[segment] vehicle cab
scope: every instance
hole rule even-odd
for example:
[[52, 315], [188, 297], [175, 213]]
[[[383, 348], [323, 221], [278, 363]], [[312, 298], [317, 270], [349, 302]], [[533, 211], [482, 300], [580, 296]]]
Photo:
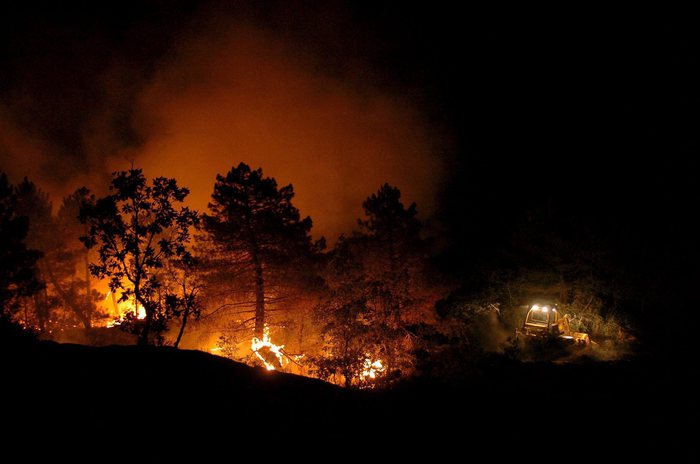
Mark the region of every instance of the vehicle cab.
[[544, 305], [534, 304], [529, 309], [525, 319], [521, 333], [526, 336], [531, 337], [541, 337], [554, 336], [568, 343], [586, 345], [590, 343], [588, 334], [575, 332], [571, 330], [568, 315], [560, 314], [555, 305]]

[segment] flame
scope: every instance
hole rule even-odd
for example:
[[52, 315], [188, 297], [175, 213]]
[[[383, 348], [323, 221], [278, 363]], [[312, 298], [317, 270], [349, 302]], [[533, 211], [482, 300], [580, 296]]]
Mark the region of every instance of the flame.
[[[127, 313], [133, 313], [133, 302], [117, 302], [116, 307], [110, 312], [114, 319], [106, 324], [106, 327], [110, 328], [120, 325], [122, 320]], [[138, 320], [142, 320], [146, 318], [146, 311], [142, 304], [138, 304], [137, 307], [136, 317]], [[112, 293], [110, 290], [104, 299], [105, 306]]]
[[276, 370], [276, 366], [265, 358], [259, 351], [265, 348], [275, 355], [276, 358], [279, 363], [279, 367], [283, 367], [287, 361], [283, 352], [284, 345], [277, 345], [271, 342], [269, 331], [269, 327], [265, 325], [262, 341], [257, 337], [253, 337], [251, 343], [251, 349], [256, 356], [262, 361], [268, 371], [272, 370]]
[[369, 355], [366, 355], [365, 359], [363, 363], [363, 369], [360, 375], [361, 381], [366, 381], [369, 379], [374, 380], [386, 370], [380, 358], [373, 361]]

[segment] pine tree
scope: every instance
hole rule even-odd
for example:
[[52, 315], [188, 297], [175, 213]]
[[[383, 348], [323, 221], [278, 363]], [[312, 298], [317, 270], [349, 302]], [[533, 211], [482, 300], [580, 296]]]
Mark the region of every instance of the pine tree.
[[29, 296], [36, 292], [40, 286], [37, 277], [36, 262], [42, 254], [38, 251], [28, 248], [26, 240], [29, 227], [29, 222], [26, 216], [18, 215], [15, 209], [16, 195], [5, 174], [0, 171], [0, 318], [9, 319], [16, 308], [17, 297]]
[[47, 255], [47, 251], [54, 249], [57, 243], [57, 237], [53, 230], [54, 226], [52, 214], [52, 204], [48, 194], [41, 189], [33, 182], [25, 177], [15, 188], [15, 208], [17, 213], [27, 217], [29, 222], [28, 232], [26, 238], [27, 246], [41, 252], [42, 256], [37, 262], [37, 278], [40, 285], [31, 297], [31, 304], [36, 320], [32, 322], [43, 332], [52, 330], [52, 310], [56, 307], [58, 302], [49, 292], [46, 284], [47, 280], [47, 269], [50, 265]]
[[365, 266], [375, 280], [382, 283], [385, 290], [386, 300], [384, 305], [387, 317], [391, 319], [395, 327], [401, 326], [405, 311], [411, 304], [411, 281], [420, 268], [424, 244], [420, 237], [421, 224], [417, 217], [417, 207], [414, 202], [407, 207], [401, 202], [401, 193], [399, 189], [384, 183], [376, 193], [369, 196], [363, 203], [366, 219], [357, 220], [361, 230], [356, 236], [366, 249]]
[[369, 278], [362, 264], [362, 257], [356, 251], [353, 240], [341, 236], [330, 253], [324, 271], [324, 277], [326, 288], [325, 297], [321, 299], [315, 313], [315, 322], [319, 325], [324, 345], [319, 355], [310, 358], [319, 377], [328, 380], [342, 381], [345, 387], [360, 386], [371, 380], [362, 376], [365, 364], [382, 358], [386, 359], [385, 341], [391, 329], [385, 323], [376, 301], [382, 286]]
[[[413, 328], [433, 320], [433, 303], [438, 300], [443, 289], [439, 282], [431, 281], [425, 248], [427, 243], [420, 238], [421, 224], [417, 218], [416, 204], [404, 206], [399, 189], [385, 184], [364, 201], [365, 218], [357, 221], [361, 228], [348, 238], [342, 238], [336, 243], [324, 272], [327, 294], [318, 307], [318, 317], [325, 340], [325, 352], [316, 361], [320, 374], [342, 373], [346, 383], [359, 385], [369, 380], [361, 375], [364, 364], [380, 360], [385, 369], [381, 377], [401, 375], [412, 368], [412, 352], [418, 337]], [[348, 379], [346, 375], [353, 375], [354, 379]]]
[[[253, 170], [243, 162], [223, 176], [218, 174], [209, 208], [211, 213], [204, 216], [204, 227], [221, 257], [219, 265], [224, 267], [226, 274], [237, 281], [236, 287], [241, 294], [235, 298], [245, 306], [249, 301], [253, 307], [254, 317], [250, 319], [253, 323], [255, 337], [262, 338], [268, 317], [268, 312], [286, 299], [286, 288], [304, 272], [305, 263], [317, 251], [323, 247], [323, 241], [313, 243], [310, 233], [312, 222], [309, 217], [301, 218], [298, 210], [292, 203], [294, 192], [292, 184], [279, 188], [274, 178], [264, 177], [262, 169]], [[245, 295], [252, 295], [252, 300]]]
[[46, 277], [52, 288], [60, 299], [64, 308], [87, 330], [91, 328], [96, 317], [100, 316], [97, 312], [96, 302], [102, 297], [91, 285], [91, 276], [89, 268], [90, 252], [78, 239], [88, 234], [87, 224], [82, 224], [79, 219], [80, 209], [83, 204], [94, 203], [95, 199], [84, 186], [64, 198], [54, 220], [54, 243], [50, 250], [46, 250]]

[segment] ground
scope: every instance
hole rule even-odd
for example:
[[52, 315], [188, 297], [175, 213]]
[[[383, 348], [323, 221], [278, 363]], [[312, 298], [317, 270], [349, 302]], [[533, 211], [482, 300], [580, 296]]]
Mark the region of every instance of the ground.
[[3, 346], [3, 422], [11, 427], [5, 438], [7, 444], [27, 443], [23, 449], [37, 451], [47, 442], [58, 443], [55, 450], [79, 452], [89, 445], [113, 452], [145, 449], [153, 456], [183, 457], [186, 450], [196, 453], [222, 452], [241, 457], [246, 450], [309, 457], [331, 456], [360, 460], [379, 454], [389, 457], [427, 455], [435, 459], [456, 452], [465, 458], [489, 455], [498, 462], [510, 457], [531, 456], [542, 462], [580, 457], [589, 462], [656, 457], [672, 462], [685, 462], [697, 457], [697, 446], [691, 436], [697, 428], [696, 368], [692, 365], [664, 363], [650, 358], [611, 362], [583, 360], [575, 364], [519, 363], [496, 356], [484, 358], [463, 377], [446, 382], [418, 378], [388, 391], [359, 392], [346, 390], [317, 380], [261, 370], [198, 351], [122, 346], [92, 347], [34, 341], [21, 345]]

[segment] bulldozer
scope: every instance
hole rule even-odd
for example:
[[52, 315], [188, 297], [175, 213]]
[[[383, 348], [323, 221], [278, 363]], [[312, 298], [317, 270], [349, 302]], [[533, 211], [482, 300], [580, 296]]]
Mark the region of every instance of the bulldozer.
[[565, 346], [578, 347], [587, 347], [591, 345], [591, 340], [587, 333], [573, 331], [570, 326], [570, 319], [568, 315], [564, 314], [560, 314], [555, 305], [550, 306], [546, 305], [533, 304], [529, 309], [524, 321], [522, 328], [516, 331], [516, 338], [525, 342], [529, 340], [554, 340]]

